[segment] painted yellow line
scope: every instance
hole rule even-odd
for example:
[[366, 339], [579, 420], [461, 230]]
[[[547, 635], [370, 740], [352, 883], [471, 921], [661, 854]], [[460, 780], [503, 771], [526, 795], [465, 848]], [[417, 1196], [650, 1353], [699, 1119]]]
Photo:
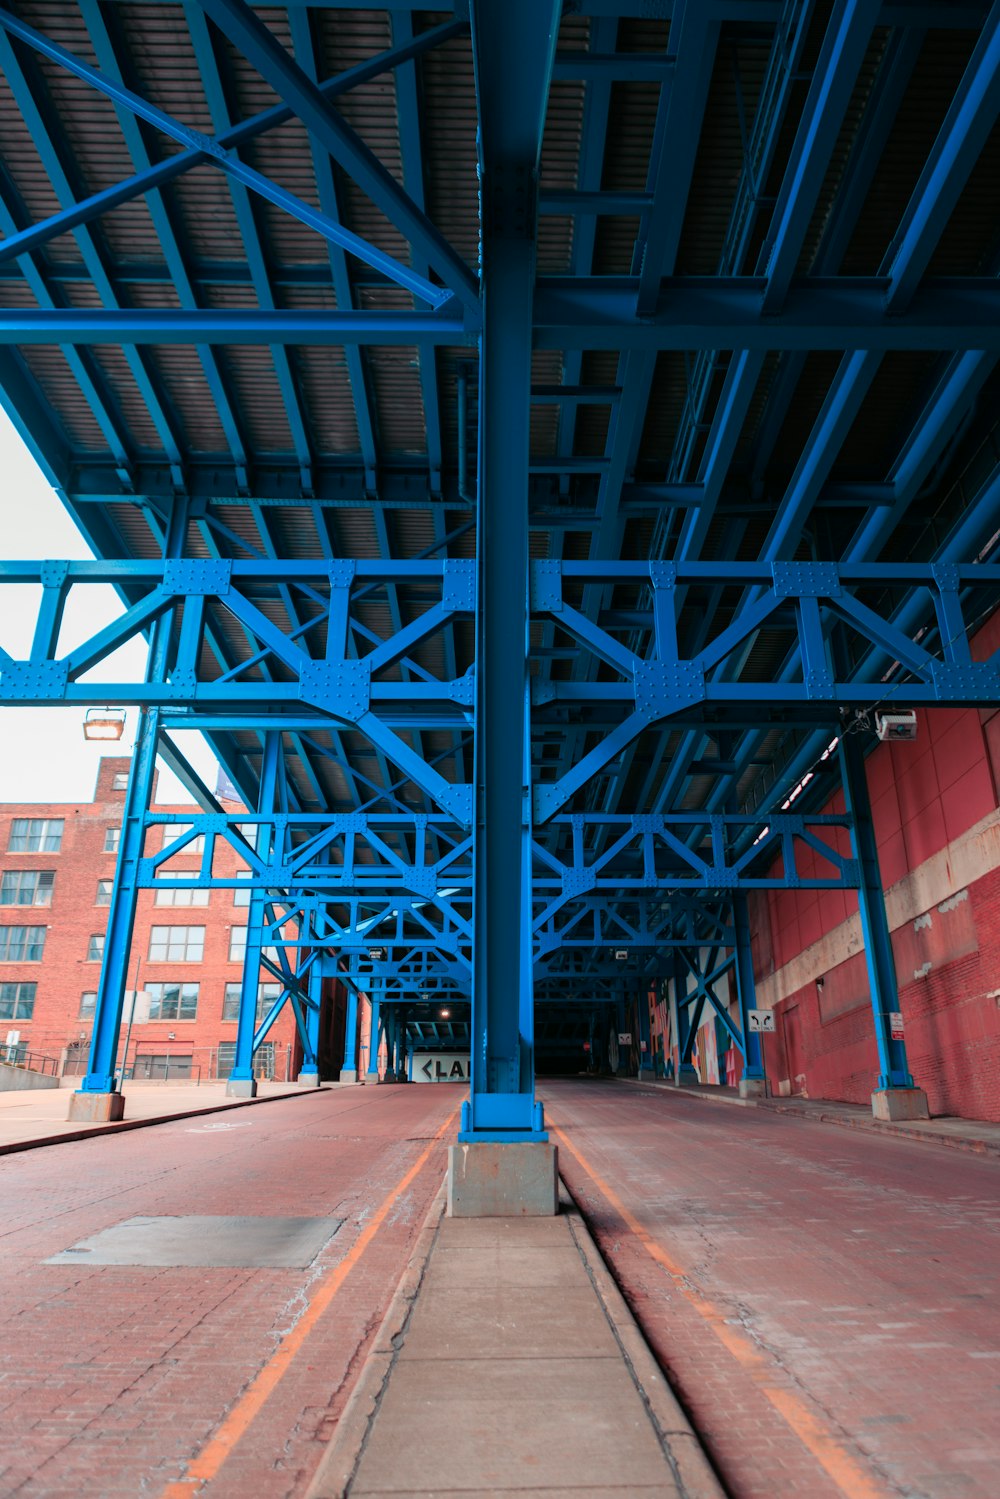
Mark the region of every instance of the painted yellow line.
[[420, 1172], [434, 1150], [451, 1126], [458, 1112], [457, 1106], [449, 1115], [426, 1148], [388, 1194], [347, 1253], [321, 1282], [306, 1311], [236, 1402], [212, 1438], [189, 1463], [185, 1476], [162, 1490], [160, 1499], [189, 1499], [216, 1476], [236, 1445], [245, 1434], [270, 1396], [287, 1373], [303, 1344], [329, 1306], [352, 1270], [358, 1263], [398, 1199]]
[[797, 1394], [772, 1383], [772, 1365], [751, 1339], [729, 1320], [726, 1309], [692, 1289], [685, 1271], [661, 1246], [558, 1126], [554, 1126], [547, 1106], [546, 1126], [587, 1174], [652, 1259], [673, 1279], [676, 1289], [709, 1326], [717, 1338], [747, 1372], [754, 1383], [847, 1499], [888, 1499], [888, 1492], [845, 1448], [835, 1429], [817, 1416]]

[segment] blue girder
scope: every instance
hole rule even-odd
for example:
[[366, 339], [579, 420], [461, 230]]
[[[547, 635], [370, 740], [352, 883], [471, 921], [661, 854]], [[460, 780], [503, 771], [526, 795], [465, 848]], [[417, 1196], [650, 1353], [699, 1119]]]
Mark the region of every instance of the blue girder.
[[[0, 9], [0, 65], [28, 138], [0, 137], [0, 399], [102, 561], [0, 564], [0, 582], [40, 589], [30, 656], [0, 652], [0, 702], [140, 705], [144, 730], [133, 761], [87, 1089], [114, 1087], [114, 1047], [137, 890], [155, 887], [171, 857], [204, 836], [201, 864], [175, 885], [231, 889], [212, 864], [220, 842], [244, 861], [250, 925], [234, 1079], [250, 1082], [254, 1052], [287, 1004], [295, 1016], [307, 1075], [315, 1074], [324, 978], [346, 984], [349, 1051], [361, 993], [373, 998], [397, 1069], [406, 1054], [422, 995], [460, 1003], [473, 1060], [464, 1138], [540, 1138], [533, 1088], [535, 1038], [554, 1055], [669, 980], [684, 1068], [701, 1014], [715, 1012], [753, 1080], [761, 1077], [746, 896], [783, 887], [857, 889], [869, 960], [882, 1086], [907, 1085], [906, 1054], [889, 1021], [897, 1002], [861, 759], [865, 714], [876, 708], [995, 703], [999, 662], [975, 638], [999, 596], [1000, 472], [989, 454], [1000, 337], [1000, 242], [973, 239], [977, 170], [1000, 113], [1000, 6], [883, 0], [673, 0], [654, 9], [633, 0], [458, 5], [431, 28], [408, 0], [374, 11], [360, 56], [351, 6], [289, 4], [282, 34], [240, 0], [192, 0], [174, 7], [191, 94], [182, 105], [137, 59], [144, 9], [84, 0], [42, 33], [11, 5]], [[940, 27], [965, 38], [964, 63], [921, 170], [903, 178], [889, 231], [871, 229], [900, 113], [926, 74]], [[110, 582], [123, 602], [118, 620], [66, 650], [59, 635], [68, 596]], [[251, 811], [227, 816], [185, 762], [183, 732], [204, 730]], [[156, 752], [183, 776], [204, 810], [189, 820], [147, 809]], [[823, 816], [823, 776], [791, 810], [781, 804], [823, 756], [842, 767], [848, 812]], [[75, 108], [91, 107], [111, 166], [98, 181], [73, 142]], [[94, 669], [135, 637], [149, 642], [142, 679], [93, 683]], [[277, 101], [243, 115], [234, 48]], [[910, 398], [885, 441], [875, 431], [890, 382], [904, 369]], [[721, 165], [701, 126], [711, 106], [739, 148]], [[204, 181], [230, 248], [204, 234], [194, 181]], [[375, 80], [397, 129], [376, 137], [365, 111]], [[149, 853], [148, 830], [187, 820], [193, 829]], [[267, 1013], [257, 1017], [258, 966], [281, 987]], [[89, 106], [68, 104], [48, 81], [69, 72]], [[615, 134], [642, 89], [646, 124]], [[115, 236], [112, 211], [129, 217], [135, 244]]]

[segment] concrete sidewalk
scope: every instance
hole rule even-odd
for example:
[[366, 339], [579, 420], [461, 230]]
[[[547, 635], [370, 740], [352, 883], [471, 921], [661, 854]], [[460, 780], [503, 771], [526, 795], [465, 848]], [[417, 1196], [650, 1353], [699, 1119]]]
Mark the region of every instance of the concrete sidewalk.
[[500, 1495], [681, 1496], [685, 1499], [722, 1499], [722, 1489], [578, 1214], [564, 1195], [559, 1218], [442, 1219], [443, 1193], [425, 1226], [419, 1260], [405, 1278], [327, 1453], [308, 1491], [308, 1499], [339, 1499], [346, 1495]]
[[263, 1080], [258, 1085], [258, 1099], [227, 1098], [225, 1081], [200, 1084], [159, 1083], [132, 1085], [126, 1088], [125, 1119], [119, 1123], [97, 1124], [70, 1122], [67, 1117], [72, 1090], [67, 1088], [0, 1092], [0, 1155], [75, 1138], [85, 1138], [185, 1116], [220, 1111], [278, 1097], [301, 1096], [317, 1090]]
[[665, 1079], [623, 1079], [631, 1085], [654, 1090], [668, 1090], [672, 1096], [688, 1098], [702, 1102], [720, 1102], [747, 1108], [761, 1108], [818, 1122], [890, 1136], [896, 1136], [975, 1153], [1000, 1156], [1000, 1124], [951, 1116], [938, 1116], [929, 1120], [887, 1123], [875, 1120], [868, 1107], [839, 1101], [792, 1096], [761, 1099], [741, 1099], [736, 1088], [717, 1085], [679, 1088]]

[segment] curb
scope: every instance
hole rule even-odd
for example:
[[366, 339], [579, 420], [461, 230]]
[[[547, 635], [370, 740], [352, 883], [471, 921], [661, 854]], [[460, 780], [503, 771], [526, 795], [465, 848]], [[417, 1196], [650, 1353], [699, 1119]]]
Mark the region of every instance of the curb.
[[313, 1096], [328, 1089], [321, 1085], [320, 1087], [220, 1104], [139, 1120], [126, 1120], [91, 1126], [60, 1134], [0, 1145], [0, 1156], [40, 1148], [73, 1142], [102, 1135], [139, 1129], [195, 1117], [301, 1097]]
[[446, 1197], [446, 1181], [442, 1181], [419, 1232], [416, 1243], [336, 1428], [303, 1499], [343, 1499], [355, 1475], [413, 1309], [444, 1212]]
[[570, 1231], [615, 1337], [637, 1390], [646, 1408], [666, 1457], [675, 1474], [679, 1491], [687, 1499], [725, 1499], [725, 1492], [709, 1461], [703, 1445], [653, 1356], [638, 1324], [605, 1262], [565, 1181], [561, 1178], [560, 1204], [569, 1224]]
[[807, 1112], [783, 1103], [780, 1099], [744, 1099], [712, 1094], [694, 1089], [677, 1089], [669, 1085], [637, 1079], [620, 1079], [632, 1086], [708, 1104], [755, 1108], [814, 1123], [819, 1123], [847, 1129], [894, 1137], [992, 1158], [1000, 1157], [1000, 1139], [996, 1144], [967, 1137], [938, 1135], [902, 1125], [865, 1118], [853, 1119], [827, 1112]]

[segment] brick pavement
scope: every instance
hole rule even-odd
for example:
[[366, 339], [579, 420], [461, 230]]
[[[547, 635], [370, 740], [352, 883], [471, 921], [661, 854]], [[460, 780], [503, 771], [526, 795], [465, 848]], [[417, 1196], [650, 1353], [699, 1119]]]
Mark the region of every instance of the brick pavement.
[[[272, 1499], [302, 1493], [342, 1408], [373, 1331], [379, 1324], [444, 1171], [445, 1146], [430, 1141], [459, 1100], [460, 1088], [332, 1090], [237, 1112], [223, 1120], [210, 1116], [14, 1155], [4, 1160], [4, 1275], [0, 1284], [0, 1412], [7, 1437], [0, 1463], [0, 1493], [41, 1499], [154, 1495], [176, 1481], [298, 1322], [328, 1276], [357, 1242], [376, 1208], [428, 1148], [429, 1161], [398, 1200], [250, 1427], [210, 1486], [213, 1499], [239, 1494]], [[196, 1269], [46, 1265], [43, 1259], [131, 1216], [192, 1213], [345, 1217], [345, 1224], [308, 1269]]]
[[[907, 1499], [995, 1499], [1000, 1438], [1000, 1215], [997, 1161], [924, 1148], [907, 1141], [839, 1130], [767, 1111], [696, 1105], [682, 1097], [595, 1083], [546, 1084], [547, 1117], [565, 1130], [560, 1165], [656, 1354], [667, 1370], [731, 1492], [740, 1499], [906, 1494]], [[568, 1148], [577, 1150], [620, 1202], [617, 1210]]]

